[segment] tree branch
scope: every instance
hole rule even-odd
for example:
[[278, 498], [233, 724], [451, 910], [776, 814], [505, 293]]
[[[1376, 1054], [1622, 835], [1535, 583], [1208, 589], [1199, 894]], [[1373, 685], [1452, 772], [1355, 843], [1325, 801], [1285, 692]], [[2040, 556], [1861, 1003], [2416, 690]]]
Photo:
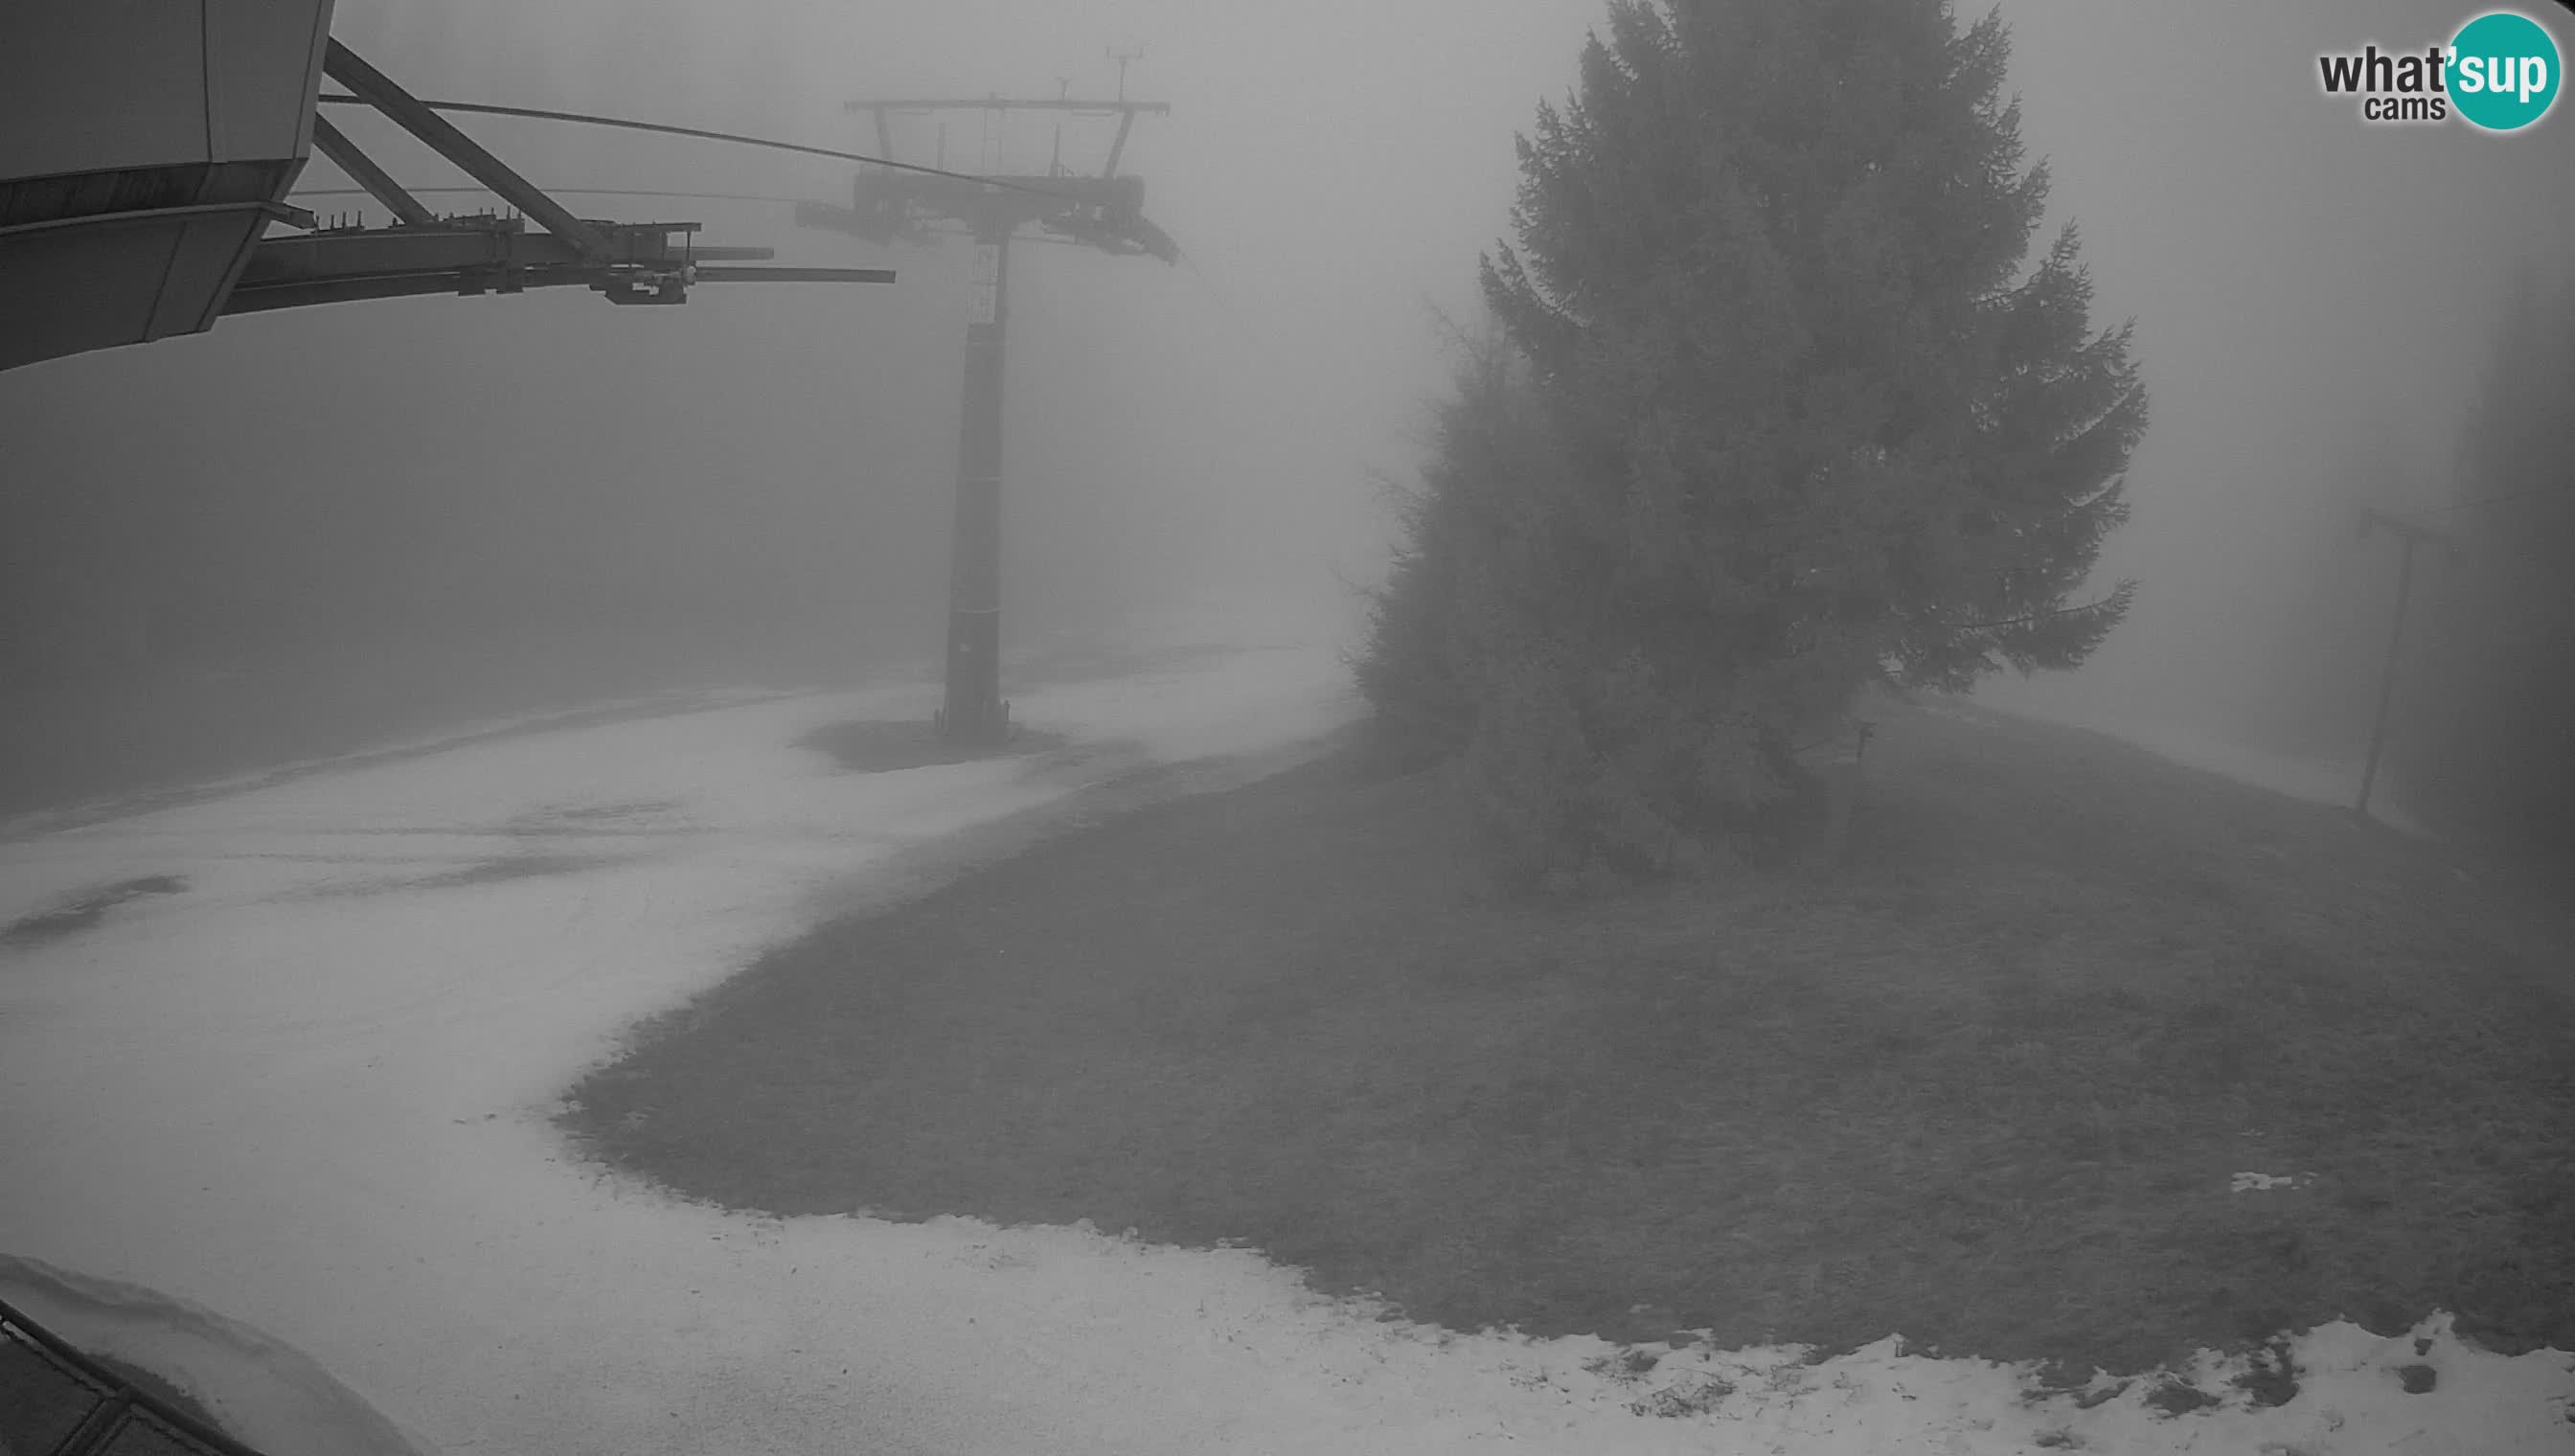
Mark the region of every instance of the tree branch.
[[1936, 623], [1944, 630], [1960, 632], [1994, 631], [2029, 625], [2058, 618], [2096, 612], [2117, 602], [2123, 593], [2115, 590], [2110, 596], [2079, 606], [2062, 608], [2015, 618], [1986, 622], [1964, 623]]

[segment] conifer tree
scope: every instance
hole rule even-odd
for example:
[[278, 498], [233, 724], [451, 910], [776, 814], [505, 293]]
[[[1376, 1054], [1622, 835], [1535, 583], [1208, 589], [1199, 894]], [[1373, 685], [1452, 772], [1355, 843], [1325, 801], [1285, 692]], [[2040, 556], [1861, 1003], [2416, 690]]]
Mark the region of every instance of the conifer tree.
[[1518, 370], [1478, 365], [1443, 430], [1405, 566], [1379, 603], [1377, 644], [1434, 642], [1442, 684], [1365, 682], [1383, 717], [1434, 699], [1459, 706], [1435, 719], [1463, 751], [1495, 866], [1513, 881], [1603, 868], [1634, 876], [1688, 863], [1796, 799], [1799, 747], [1830, 735], [1868, 680], [1960, 690], [2004, 665], [2026, 672], [2078, 664], [2123, 617], [2131, 586], [2076, 604], [2106, 533], [2125, 518], [2121, 477], [2147, 416], [2125, 329], [2092, 330], [2089, 283], [2070, 227], [2031, 263], [2048, 184], [2044, 165], [2024, 167], [2015, 106], [2000, 99], [2009, 44], [1996, 16], [1961, 30], [1940, 0], [1617, 0], [1582, 55], [1577, 91], [1521, 139], [1516, 245], [1484, 259], [1481, 284]]

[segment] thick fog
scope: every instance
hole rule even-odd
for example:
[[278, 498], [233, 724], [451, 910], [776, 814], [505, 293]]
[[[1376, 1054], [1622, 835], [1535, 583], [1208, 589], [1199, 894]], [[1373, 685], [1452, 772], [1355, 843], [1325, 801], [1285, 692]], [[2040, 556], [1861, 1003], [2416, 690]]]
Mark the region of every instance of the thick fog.
[[[240, 673], [277, 661], [452, 678], [456, 700], [758, 676], [844, 677], [935, 655], [942, 630], [965, 313], [965, 249], [884, 248], [797, 227], [786, 203], [581, 194], [584, 216], [704, 221], [703, 242], [776, 246], [781, 263], [898, 267], [896, 285], [707, 285], [682, 309], [617, 309], [581, 292], [344, 305], [225, 320], [209, 334], [0, 375], [9, 656], [22, 683], [95, 672]], [[1143, 48], [1127, 87], [1174, 110], [1141, 120], [1124, 162], [1187, 257], [1181, 266], [1040, 245], [1015, 252], [1007, 390], [1005, 643], [1182, 616], [1347, 623], [1352, 587], [1380, 569], [1390, 519], [1371, 473], [1406, 474], [1445, 366], [1438, 315], [1471, 316], [1475, 255], [1507, 234], [1515, 133], [1566, 87], [1596, 0], [1316, 0], [1293, 6], [1173, 0], [521, 5], [492, 0], [351, 0], [334, 31], [421, 96], [624, 114], [864, 150], [874, 139], [843, 102], [871, 94], [1103, 95], [1119, 83], [1110, 47]], [[2366, 700], [2393, 566], [2387, 542], [2354, 543], [2348, 500], [2439, 504], [2455, 429], [2515, 270], [2561, 252], [2575, 200], [2563, 123], [2520, 135], [2366, 125], [2315, 85], [2318, 46], [2420, 48], [2456, 19], [2451, 6], [2402, 0], [2110, 3], [2007, 4], [2026, 143], [2053, 165], [2055, 213], [2081, 223], [2103, 323], [2133, 315], [2155, 420], [2133, 464], [2134, 522], [2112, 539], [2103, 575], [2142, 580], [2134, 617], [2081, 675], [1996, 694], [2083, 715], [2133, 714], [2331, 749]], [[466, 128], [541, 185], [846, 200], [851, 165], [673, 138], [477, 117]], [[898, 131], [901, 157], [971, 171], [1042, 171], [1059, 143], [1054, 119], [959, 116]], [[463, 180], [377, 117], [342, 118], [403, 180], [424, 187]], [[1109, 126], [1083, 117], [1063, 124], [1063, 161], [1096, 171]], [[318, 156], [304, 186], [346, 185]], [[374, 204], [315, 197], [325, 214]]]
[[2054, 161], [2056, 213], [2081, 223], [2097, 289], [2096, 318], [2134, 317], [2155, 419], [2132, 463], [2133, 518], [2104, 551], [2103, 574], [2142, 581], [2135, 614], [2080, 674], [1994, 695], [2098, 717], [2143, 718], [2292, 751], [2339, 752], [2365, 731], [2396, 582], [2395, 543], [2355, 541], [2355, 504], [2413, 511], [2450, 504], [2453, 446], [2519, 269], [2544, 278], [2575, 215], [2575, 175], [2562, 126], [2502, 137], [2462, 127], [2366, 126], [2350, 100], [2321, 97], [2314, 74], [2318, 48], [2420, 50], [2457, 22], [2453, 9], [2416, 0], [2240, 6], [2193, 0], [2150, 7], [2068, 4], [2008, 5], [2028, 143]]

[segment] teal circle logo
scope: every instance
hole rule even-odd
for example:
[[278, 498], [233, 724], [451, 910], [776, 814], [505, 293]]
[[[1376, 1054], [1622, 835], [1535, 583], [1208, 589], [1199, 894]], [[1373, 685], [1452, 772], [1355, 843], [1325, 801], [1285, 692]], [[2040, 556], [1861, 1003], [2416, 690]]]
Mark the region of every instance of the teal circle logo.
[[2515, 12], [2499, 11], [2479, 16], [2461, 29], [2452, 41], [2445, 79], [2452, 103], [2463, 118], [2479, 128], [2497, 132], [2520, 130], [2538, 121], [2550, 108], [2560, 88], [2561, 56], [2553, 35], [2533, 19]]

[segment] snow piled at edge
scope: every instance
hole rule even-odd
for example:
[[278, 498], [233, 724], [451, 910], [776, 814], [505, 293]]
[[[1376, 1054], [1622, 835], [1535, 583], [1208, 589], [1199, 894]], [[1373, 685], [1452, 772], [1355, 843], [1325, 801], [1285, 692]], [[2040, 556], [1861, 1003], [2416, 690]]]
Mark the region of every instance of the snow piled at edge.
[[[0, 845], [0, 915], [85, 883], [176, 872], [188, 888], [121, 907], [89, 932], [0, 953], [0, 1248], [143, 1286], [313, 1352], [429, 1450], [566, 1453], [656, 1450], [1111, 1453], [1527, 1451], [1756, 1453], [2257, 1452], [2299, 1456], [2569, 1450], [2575, 1361], [2555, 1350], [2507, 1358], [2466, 1347], [2439, 1316], [2392, 1338], [2333, 1324], [2296, 1340], [2297, 1397], [2265, 1408], [2234, 1383], [2247, 1365], [2206, 1356], [2168, 1378], [2208, 1398], [2179, 1416], [2155, 1379], [2048, 1392], [2027, 1369], [1908, 1355], [1894, 1337], [1828, 1361], [1800, 1349], [1614, 1348], [1596, 1339], [1448, 1333], [1314, 1293], [1253, 1251], [1161, 1248], [1079, 1227], [998, 1228], [970, 1219], [767, 1218], [672, 1201], [573, 1160], [547, 1120], [555, 1097], [631, 1025], [716, 983], [907, 851], [1060, 798], [1083, 784], [1008, 761], [847, 775], [793, 743], [820, 723], [914, 711], [909, 687], [508, 735], [269, 783], [239, 794]], [[1271, 752], [1346, 722], [1351, 709], [1330, 653], [1278, 649], [1038, 692], [1019, 704], [1023, 722], [1172, 759]], [[148, 1321], [101, 1331], [149, 1357]], [[269, 1433], [277, 1456], [330, 1445]]]

